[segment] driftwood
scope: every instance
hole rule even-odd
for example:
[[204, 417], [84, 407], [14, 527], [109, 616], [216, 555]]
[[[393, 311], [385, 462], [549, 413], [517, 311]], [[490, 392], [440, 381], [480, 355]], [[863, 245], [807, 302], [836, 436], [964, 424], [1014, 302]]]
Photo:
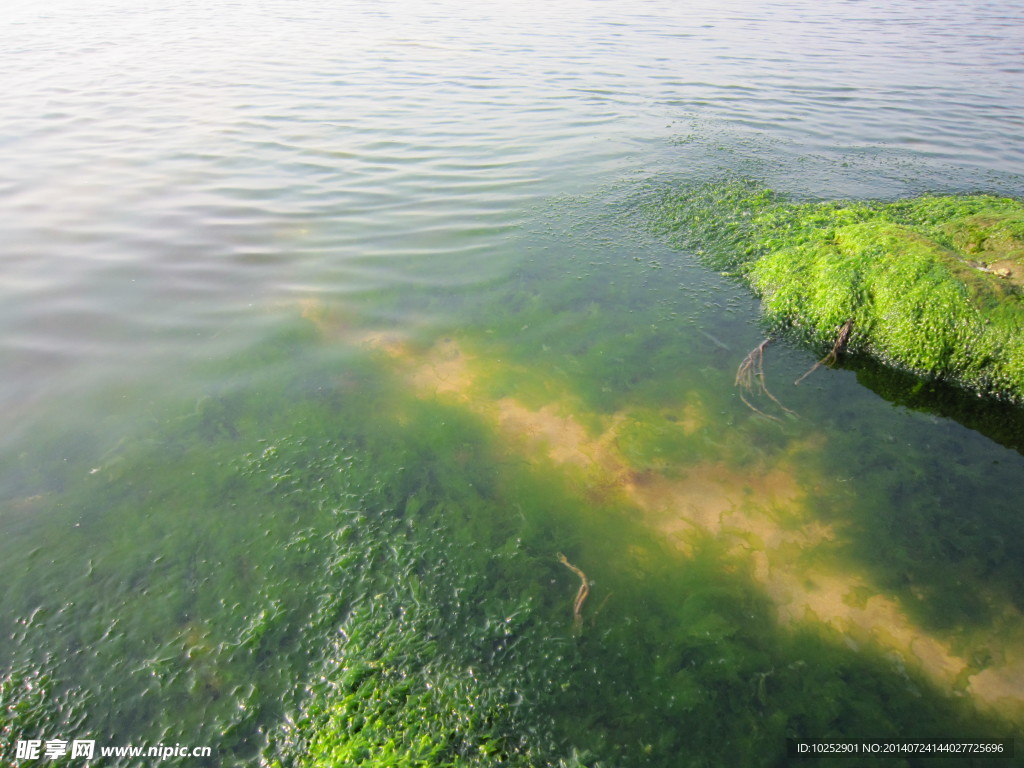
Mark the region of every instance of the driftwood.
[[837, 338], [830, 352], [823, 358], [817, 362], [806, 372], [794, 382], [794, 385], [798, 385], [814, 371], [819, 367], [823, 365], [830, 367], [838, 362], [838, 355], [845, 347], [852, 332], [854, 322], [852, 319], [846, 321], [840, 328]]
[[753, 396], [755, 389], [777, 404], [782, 410], [791, 415], [796, 415], [793, 411], [787, 408], [767, 389], [764, 378], [764, 349], [771, 342], [771, 338], [765, 340], [750, 352], [741, 363], [737, 371], [735, 383], [738, 388], [741, 400], [753, 411], [772, 420], [781, 421], [776, 417], [766, 413], [752, 404], [747, 398], [745, 393]]

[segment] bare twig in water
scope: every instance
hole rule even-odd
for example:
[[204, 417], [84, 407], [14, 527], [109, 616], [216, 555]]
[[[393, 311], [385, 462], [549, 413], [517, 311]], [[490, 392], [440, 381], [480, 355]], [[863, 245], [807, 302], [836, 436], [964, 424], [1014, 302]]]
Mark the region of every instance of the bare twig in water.
[[851, 319], [845, 322], [840, 328], [837, 338], [830, 352], [823, 358], [817, 362], [806, 372], [793, 383], [797, 386], [815, 370], [822, 365], [831, 366], [835, 364], [838, 360], [838, 354], [845, 348], [853, 328], [854, 321]]
[[577, 631], [581, 630], [582, 624], [582, 607], [589, 593], [589, 582], [584, 572], [576, 566], [572, 565], [562, 553], [558, 553], [557, 556], [560, 562], [575, 573], [581, 579], [581, 584], [575, 599], [573, 608], [574, 626]]
[[764, 349], [770, 343], [771, 338], [765, 340], [747, 355], [738, 368], [735, 383], [738, 388], [741, 400], [753, 411], [772, 420], [779, 421], [777, 417], [768, 414], [753, 405], [746, 397], [745, 393], [753, 395], [755, 388], [779, 406], [782, 410], [791, 415], [796, 415], [793, 411], [787, 408], [767, 389], [764, 379]]

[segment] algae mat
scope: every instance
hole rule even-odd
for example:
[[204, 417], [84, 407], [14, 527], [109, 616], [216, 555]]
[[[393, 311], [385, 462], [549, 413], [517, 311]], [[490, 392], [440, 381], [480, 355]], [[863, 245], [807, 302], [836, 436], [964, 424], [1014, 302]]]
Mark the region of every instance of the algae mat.
[[[952, 381], [972, 389], [1019, 401], [1024, 397], [1024, 205], [1019, 200], [982, 195], [923, 197], [887, 203], [795, 203], [748, 182], [730, 182], [668, 193], [651, 211], [655, 228], [670, 235], [678, 245], [695, 250], [705, 263], [740, 275], [761, 298], [768, 323], [827, 349], [836, 344], [926, 377]], [[842, 328], [852, 332], [840, 339]]]
[[[881, 593], [865, 576], [827, 563], [829, 547], [840, 534], [833, 526], [820, 524], [806, 509], [808, 492], [828, 481], [822, 477], [800, 477], [796, 466], [828, 439], [823, 433], [792, 441], [765, 459], [743, 469], [730, 466], [727, 447], [718, 460], [708, 459], [659, 471], [637, 466], [629, 460], [629, 431], [638, 428], [668, 429], [688, 438], [709, 425], [712, 417], [702, 406], [699, 392], [684, 395], [676, 406], [658, 414], [624, 411], [601, 417], [574, 413], [573, 404], [564, 396], [533, 410], [511, 397], [489, 400], [480, 382], [502, 364], [466, 353], [456, 340], [449, 338], [418, 352], [397, 339], [371, 334], [360, 342], [393, 358], [412, 388], [420, 397], [442, 399], [481, 415], [500, 434], [509, 451], [533, 461], [549, 461], [574, 477], [575, 485], [586, 497], [601, 501], [615, 496], [636, 510], [639, 517], [685, 553], [706, 534], [722, 539], [728, 552], [749, 556], [754, 576], [775, 605], [782, 624], [819, 623], [835, 631], [852, 648], [865, 643], [892, 654], [897, 663], [919, 670], [950, 695], [964, 693], [992, 712], [1024, 717], [1024, 615], [1013, 605], [1004, 605], [999, 623], [987, 634], [973, 636], [971, 646], [935, 636], [913, 622], [896, 600]], [[980, 669], [971, 660], [980, 646], [998, 660]], [[536, 374], [521, 369], [516, 373], [524, 379]], [[596, 434], [583, 425], [599, 423]]]
[[[528, 348], [509, 346], [506, 334], [455, 332], [437, 339], [372, 330], [343, 312], [310, 301], [288, 332], [262, 349], [259, 365], [277, 371], [273, 384], [204, 399], [166, 423], [151, 445], [126, 445], [67, 488], [18, 504], [64, 510], [71, 524], [84, 509], [107, 521], [78, 532], [87, 538], [122, 529], [121, 537], [92, 547], [88, 565], [73, 558], [79, 538], [54, 543], [45, 558], [16, 547], [25, 577], [9, 588], [27, 606], [45, 602], [54, 584], [79, 581], [102, 590], [103, 603], [69, 601], [26, 616], [16, 612], [6, 619], [25, 640], [46, 636], [46, 654], [14, 670], [0, 690], [14, 729], [66, 727], [120, 737], [188, 740], [199, 732], [217, 741], [220, 764], [412, 766], [473, 765], [774, 765], [784, 758], [785, 737], [939, 736], [1006, 734], [1019, 697], [1015, 643], [1021, 620], [1001, 581], [987, 579], [992, 618], [945, 627], [843, 550], [856, 536], [848, 521], [824, 513], [851, 503], [842, 480], [816, 460], [841, 439], [806, 418], [770, 421], [742, 408], [722, 411], [735, 391], [693, 384], [717, 374], [705, 369], [654, 396], [573, 388], [578, 380], [534, 364]], [[132, 710], [107, 713], [95, 703], [114, 688], [78, 686], [107, 668], [117, 677], [117, 697]], [[167, 505], [195, 510], [188, 526], [168, 530], [159, 511]], [[586, 575], [590, 594], [579, 604], [580, 578], [559, 562], [559, 552]]]
[[[847, 532], [842, 524], [824, 522], [817, 505], [837, 496], [826, 488], [839, 480], [822, 473], [813, 460], [832, 439], [823, 431], [750, 417], [755, 432], [724, 429], [706, 391], [684, 390], [656, 410], [641, 404], [603, 411], [587, 407], [587, 399], [522, 361], [498, 340], [455, 334], [435, 340], [359, 328], [310, 301], [302, 310], [328, 343], [361, 347], [377, 357], [414, 401], [474, 418], [491, 438], [496, 464], [557, 478], [560, 528], [527, 546], [538, 575], [548, 576], [551, 588], [539, 602], [510, 609], [511, 620], [539, 630], [538, 620], [557, 632], [555, 649], [534, 647], [536, 669], [547, 690], [563, 689], [546, 704], [538, 697], [533, 714], [543, 711], [573, 747], [563, 765], [600, 765], [612, 754], [617, 764], [658, 765], [689, 746], [696, 764], [702, 764], [701, 736], [680, 725], [723, 705], [705, 698], [725, 695], [715, 671], [731, 664], [732, 642], [749, 643], [745, 622], [769, 622], [787, 651], [740, 652], [757, 666], [739, 674], [752, 709], [729, 716], [751, 724], [751, 741], [734, 747], [729, 760], [768, 765], [780, 758], [777, 749], [756, 755], [757, 745], [811, 728], [782, 697], [794, 680], [836, 691], [833, 675], [865, 675], [887, 691], [888, 704], [874, 703], [876, 714], [898, 720], [899, 699], [909, 697], [914, 714], [895, 728], [932, 729], [935, 705], [985, 713], [986, 729], [1003, 727], [1024, 717], [1024, 660], [1020, 655], [1024, 617], [1009, 596], [994, 587], [988, 597], [998, 615], [990, 624], [939, 630], [924, 621], [896, 594], [841, 556]], [[310, 766], [353, 760], [353, 729], [370, 715], [324, 696], [313, 701], [330, 714], [306, 721], [315, 747]], [[632, 706], [612, 695], [606, 673], [632, 686], [623, 697], [654, 695], [637, 666], [645, 657], [629, 624], [651, 631], [651, 621], [676, 637], [657, 636], [657, 657], [651, 660], [666, 711], [655, 717], [648, 706], [627, 715]], [[650, 719], [649, 727], [621, 726], [641, 740], [633, 749], [605, 731], [606, 717]], [[428, 752], [389, 740], [383, 753], [412, 765], [434, 765]], [[513, 764], [527, 753], [510, 753], [507, 733], [477, 747], [489, 759]], [[562, 548], [569, 552], [569, 565], [589, 573], [589, 594], [578, 591], [572, 574], [559, 569]], [[692, 642], [704, 647], [701, 688], [686, 677], [692, 670]], [[843, 715], [827, 727], [863, 729], [871, 720], [861, 708], [858, 716]], [[649, 595], [664, 585], [665, 557], [672, 559], [680, 578], [657, 600]], [[778, 438], [751, 455], [748, 442], [764, 426]], [[411, 428], [417, 418], [408, 404], [391, 410], [393, 422]], [[547, 666], [554, 657], [593, 677], [589, 685], [559, 664]], [[460, 464], [474, 461], [474, 449], [466, 444], [454, 454]], [[608, 536], [617, 518], [628, 522], [635, 532]], [[673, 732], [659, 745], [650, 733], [665, 726]], [[704, 450], [678, 462], [691, 443], [703, 443]], [[848, 665], [853, 658], [873, 666], [854, 673]], [[515, 506], [511, 517], [526, 520], [531, 513]], [[636, 657], [623, 671], [621, 651]], [[377, 765], [367, 752], [353, 762]], [[899, 681], [899, 694], [888, 687], [887, 677]], [[746, 619], [731, 611], [738, 598]], [[825, 664], [804, 661], [824, 652]], [[679, 615], [661, 613], [674, 602]], [[699, 586], [686, 573], [708, 580]], [[859, 690], [860, 707], [871, 699]], [[734, 578], [750, 586], [724, 585]], [[709, 579], [709, 561], [719, 575]], [[954, 728], [975, 729], [961, 720]]]

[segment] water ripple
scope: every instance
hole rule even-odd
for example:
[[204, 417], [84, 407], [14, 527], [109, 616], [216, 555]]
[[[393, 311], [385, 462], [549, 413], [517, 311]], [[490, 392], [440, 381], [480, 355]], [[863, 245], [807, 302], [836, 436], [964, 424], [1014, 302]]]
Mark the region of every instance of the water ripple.
[[[779, 158], [833, 157], [884, 148], [973, 173], [1024, 173], [1021, 67], [1024, 13], [1016, 4], [833, 2], [779, 0], [753, 8], [647, 0], [626, 8], [578, 0], [476, 6], [415, 0], [400, 6], [270, 1], [264, 3], [40, 0], [0, 11], [0, 66], [5, 70], [5, 98], [0, 105], [3, 271], [0, 277], [0, 355], [28, 371], [31, 353], [60, 355], [113, 380], [135, 375], [158, 383], [188, 360], [210, 354], [197, 347], [197, 338], [223, 338], [225, 313], [237, 312], [237, 334], [266, 307], [308, 291], [352, 298], [403, 285], [462, 285], [491, 280], [503, 258], [517, 258], [509, 236], [526, 223], [537, 200], [586, 190], [643, 170], [697, 172], [706, 158], [669, 150], [687, 124], [735, 148], [755, 144], [777, 148]], [[834, 196], [836, 189], [814, 188], [815, 175], [779, 169], [780, 178], [803, 178], [806, 192]]]

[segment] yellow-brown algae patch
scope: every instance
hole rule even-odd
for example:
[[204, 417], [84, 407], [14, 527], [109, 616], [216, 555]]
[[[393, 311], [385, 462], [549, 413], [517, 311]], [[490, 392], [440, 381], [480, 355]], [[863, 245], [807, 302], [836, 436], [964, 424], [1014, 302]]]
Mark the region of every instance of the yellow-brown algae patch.
[[619, 481], [628, 474], [628, 467], [622, 459], [609, 449], [609, 444], [614, 438], [616, 419], [598, 438], [592, 438], [584, 427], [570, 415], [563, 413], [558, 405], [553, 404], [547, 405], [538, 410], [530, 410], [511, 398], [503, 398], [497, 402], [495, 415], [499, 429], [508, 436], [518, 438], [529, 450], [530, 455], [543, 454], [548, 460], [561, 465], [573, 465], [586, 470], [597, 471], [602, 474], [601, 482]]
[[[690, 467], [680, 478], [633, 470], [614, 442], [619, 427], [630, 417], [627, 411], [605, 418], [596, 437], [556, 402], [534, 410], [509, 397], [493, 400], [474, 398], [472, 361], [454, 340], [445, 340], [421, 356], [390, 340], [368, 336], [362, 341], [403, 362], [411, 385], [422, 397], [445, 397], [492, 421], [511, 447], [530, 458], [541, 456], [557, 465], [582, 470], [586, 483], [609, 487], [644, 513], [648, 522], [688, 552], [692, 535], [730, 536], [732, 553], [751, 559], [751, 573], [775, 604], [780, 624], [824, 623], [854, 648], [869, 644], [893, 653], [901, 664], [919, 670], [951, 694], [961, 687], [969, 665], [946, 644], [911, 622], [897, 601], [876, 592], [861, 575], [803, 562], [801, 556], [835, 540], [836, 532], [807, 514], [807, 494], [795, 477], [796, 456], [820, 443], [820, 438], [796, 442], [777, 459], [740, 469], [723, 462], [701, 462]], [[976, 702], [1005, 710], [1024, 711], [1024, 657], [1001, 660], [970, 677], [967, 691]], [[692, 429], [703, 428], [706, 416], [696, 404]], [[1024, 619], [1015, 614], [1010, 623], [1024, 628]]]
[[873, 595], [860, 606], [850, 596], [870, 588], [862, 577], [844, 572], [830, 572], [819, 567], [803, 574], [767, 564], [761, 575], [768, 593], [776, 604], [781, 623], [796, 623], [810, 620], [825, 624], [858, 644], [869, 644], [896, 652], [908, 665], [927, 673], [930, 679], [951, 690], [967, 665], [944, 644], [908, 620], [897, 602], [880, 594]]
[[310, 322], [322, 338], [332, 342], [341, 343], [351, 346], [378, 350], [395, 359], [413, 362], [414, 356], [404, 335], [391, 330], [368, 329], [360, 326], [355, 316], [339, 307], [331, 307], [316, 298], [309, 297], [298, 300], [298, 305], [301, 317]]
[[997, 708], [1003, 716], [1018, 721], [1024, 720], [1024, 698], [1021, 693], [1024, 689], [1024, 659], [1020, 658], [1020, 654], [1014, 654], [1018, 657], [1010, 663], [986, 669], [970, 677], [967, 689], [967, 693], [977, 700], [985, 701]]
[[299, 299], [299, 308], [301, 316], [312, 324], [323, 337], [334, 341], [345, 340], [353, 333], [351, 319], [338, 310], [331, 310], [323, 302], [310, 297]]
[[407, 340], [395, 333], [384, 331], [367, 331], [353, 338], [357, 345], [363, 347], [380, 351], [395, 360], [408, 362], [412, 354]]
[[685, 396], [681, 414], [678, 423], [686, 435], [690, 436], [706, 426], [709, 420], [706, 408], [697, 391], [690, 391]]
[[467, 399], [474, 380], [467, 363], [473, 358], [466, 357], [458, 345], [450, 339], [437, 344], [420, 364], [415, 367], [410, 376], [410, 380], [417, 391], [427, 395], [450, 395], [462, 400]]
[[722, 493], [722, 488], [717, 482], [697, 474], [691, 475], [688, 480], [669, 479], [653, 473], [645, 473], [635, 477], [627, 487], [630, 498], [649, 515], [649, 520], [678, 543], [685, 546], [686, 534], [696, 528], [714, 533], [720, 533], [723, 518], [735, 508], [735, 501]]
[[984, 668], [979, 669], [977, 664], [965, 674], [963, 682], [966, 693], [976, 699], [993, 703], [1007, 717], [1020, 722], [1024, 722], [1024, 622], [1016, 608], [1006, 607], [992, 626], [972, 636], [968, 653], [973, 655], [976, 662], [983, 661]]
[[590, 439], [585, 429], [570, 416], [561, 414], [556, 405], [547, 405], [537, 411], [529, 410], [511, 398], [503, 398], [497, 402], [497, 421], [500, 429], [520, 437], [533, 454], [543, 452], [546, 457], [558, 464], [571, 464], [586, 468], [593, 467], [597, 459], [595, 442]]

